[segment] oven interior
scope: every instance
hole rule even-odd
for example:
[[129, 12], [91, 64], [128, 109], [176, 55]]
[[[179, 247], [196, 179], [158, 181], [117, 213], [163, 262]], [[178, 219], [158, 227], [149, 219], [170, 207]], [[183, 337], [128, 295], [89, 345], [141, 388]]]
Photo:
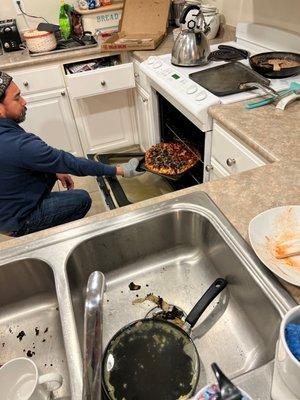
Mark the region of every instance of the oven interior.
[[[151, 198], [177, 190], [183, 189], [203, 182], [203, 164], [204, 154], [205, 134], [185, 116], [161, 95], [157, 92], [159, 109], [159, 125], [161, 141], [165, 142], [180, 141], [190, 148], [195, 149], [201, 156], [198, 162], [194, 167], [187, 171], [177, 180], [170, 179], [148, 172], [146, 172], [142, 175], [129, 179], [119, 177], [97, 177], [98, 182], [100, 189], [104, 194], [105, 200], [110, 209], [127, 205]], [[139, 159], [143, 158], [144, 154], [137, 145], [129, 149], [121, 149], [112, 153], [99, 154], [89, 155], [89, 158], [94, 159], [103, 163], [114, 165], [125, 163], [131, 158], [135, 157]]]

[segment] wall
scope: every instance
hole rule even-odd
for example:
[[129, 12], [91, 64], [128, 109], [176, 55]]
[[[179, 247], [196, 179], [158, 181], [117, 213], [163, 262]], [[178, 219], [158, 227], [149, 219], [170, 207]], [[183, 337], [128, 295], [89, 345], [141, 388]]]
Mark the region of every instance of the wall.
[[[22, 0], [22, 4], [24, 4], [24, 9], [26, 13], [44, 17], [47, 20], [52, 23], [58, 23], [58, 16], [60, 4], [60, 0]], [[41, 19], [26, 18], [26, 21], [23, 16], [16, 16], [15, 6], [11, 0], [0, 0], [1, 4], [0, 9], [0, 19], [13, 18], [17, 18], [18, 26], [20, 30], [28, 29], [28, 27], [32, 28], [36, 27], [38, 23], [42, 21]], [[67, 3], [72, 4], [77, 0], [71, 0]]]
[[[22, 0], [22, 4], [24, 4], [24, 9], [27, 14], [30, 14], [44, 17], [48, 22], [53, 23], [58, 23], [59, 8], [62, 0]], [[16, 16], [16, 12], [15, 7], [12, 0], [0, 0], [0, 20], [10, 18], [17, 18], [18, 26], [20, 30], [24, 30], [30, 28], [34, 28], [43, 20], [38, 19], [28, 18], [26, 16], [26, 20], [23, 16]], [[77, 5], [77, 0], [65, 0], [65, 3]], [[120, 0], [114, 0], [111, 2], [117, 2]]]
[[227, 24], [235, 26], [240, 21], [256, 22], [281, 28], [295, 32], [300, 34], [300, 0], [210, 0], [207, 2], [212, 2], [216, 4], [225, 16]]
[[[225, 16], [227, 24], [236, 26], [237, 22], [242, 21], [256, 22], [274, 26], [300, 33], [300, 0], [203, 0], [206, 2], [216, 4]], [[28, 14], [40, 15], [53, 23], [57, 23], [60, 0], [22, 0], [24, 4], [25, 9]], [[0, 9], [0, 20], [11, 17], [16, 18], [16, 12], [12, 0], [0, 0], [1, 4]], [[40, 20], [28, 18], [28, 26], [23, 17], [18, 17], [18, 24], [21, 31], [29, 27], [35, 27]], [[75, 4], [77, 0], [65, 0], [70, 4]]]

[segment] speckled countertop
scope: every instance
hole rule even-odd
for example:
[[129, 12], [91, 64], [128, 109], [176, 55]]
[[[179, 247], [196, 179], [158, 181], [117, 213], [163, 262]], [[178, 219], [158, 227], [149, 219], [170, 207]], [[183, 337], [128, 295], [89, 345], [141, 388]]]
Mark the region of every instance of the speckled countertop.
[[65, 52], [48, 54], [49, 55], [30, 56], [28, 50], [17, 51], [0, 55], [0, 70], [9, 70], [34, 66], [51, 62], [55, 62], [64, 61], [70, 59], [76, 59], [87, 58], [93, 56], [100, 56], [101, 50], [100, 46], [98, 44], [96, 47], [86, 48], [88, 49], [81, 48], [74, 50]]
[[[253, 217], [267, 209], [283, 205], [300, 204], [300, 161], [299, 157], [300, 133], [300, 102], [292, 104], [284, 113], [277, 113], [273, 106], [269, 106], [251, 111], [245, 111], [243, 102], [224, 106], [214, 106], [210, 111], [214, 118], [220, 122], [270, 163], [264, 166], [219, 180], [203, 184], [131, 205], [115, 210], [110, 211], [23, 237], [7, 241], [0, 244], [0, 249], [8, 248], [25, 244], [32, 240], [45, 237], [96, 221], [104, 220], [150, 205], [189, 193], [203, 191], [207, 193], [245, 240], [248, 241], [247, 229], [250, 221]], [[300, 305], [300, 288], [281, 281], [283, 285]], [[172, 42], [170, 36], [157, 50], [157, 55], [170, 52]], [[135, 52], [135, 56], [140, 60], [147, 58], [153, 52]]]
[[[18, 51], [9, 53], [3, 53], [0, 57], [0, 70], [9, 70], [19, 68], [29, 67], [46, 63], [64, 61], [70, 59], [84, 59], [96, 56], [98, 57], [102, 54], [108, 54], [106, 53], [101, 53], [101, 45], [99, 44], [98, 46], [85, 49], [86, 48], [79, 48], [76, 50], [58, 53], [53, 53], [46, 55], [41, 55], [32, 57], [27, 50]], [[139, 61], [143, 61], [152, 55], [159, 55], [169, 53], [171, 52], [174, 41], [172, 32], [169, 32], [164, 41], [160, 44], [156, 50], [144, 51], [137, 51], [133, 52], [133, 56]], [[233, 40], [235, 33], [235, 28], [228, 26], [226, 26], [221, 29], [217, 38], [211, 41], [211, 43], [216, 43]], [[100, 43], [99, 38], [98, 41]]]
[[289, 160], [300, 160], [300, 100], [290, 104], [284, 111], [276, 109], [274, 105], [266, 106], [251, 110], [246, 110], [244, 105], [250, 101], [248, 101], [225, 105], [214, 106], [210, 108], [210, 113], [212, 117], [224, 125], [244, 142], [269, 162]]

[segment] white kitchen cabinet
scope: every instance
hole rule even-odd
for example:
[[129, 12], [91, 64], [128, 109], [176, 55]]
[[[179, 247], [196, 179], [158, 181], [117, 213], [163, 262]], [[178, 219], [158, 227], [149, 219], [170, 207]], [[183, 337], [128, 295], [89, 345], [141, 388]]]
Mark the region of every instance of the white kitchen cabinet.
[[130, 90], [123, 90], [123, 91], [98, 95], [72, 101], [72, 105], [74, 112], [77, 126], [79, 131], [82, 144], [85, 154], [90, 154], [107, 152], [129, 146], [137, 143], [136, 134], [136, 125], [134, 109], [134, 103], [132, 94]]
[[63, 76], [60, 65], [54, 64], [56, 65], [47, 65], [39, 67], [33, 68], [27, 68], [9, 71], [7, 71], [13, 78], [14, 82], [18, 85], [23, 95], [34, 94], [32, 93], [43, 92], [61, 88], [65, 86], [64, 83]]
[[42, 138], [46, 143], [52, 146], [69, 152], [77, 156], [82, 156], [83, 154], [77, 130], [67, 94], [66, 90], [64, 88], [56, 90], [24, 96], [27, 102], [27, 108], [28, 108], [26, 120], [22, 123], [22, 127], [27, 131], [35, 134]]
[[210, 180], [219, 179], [219, 178], [249, 170], [264, 165], [268, 162], [260, 156], [254, 153], [247, 145], [243, 143], [231, 132], [226, 129], [214, 120], [213, 125], [212, 139], [211, 160], [211, 165], [206, 165], [206, 169], [210, 171]]
[[132, 88], [135, 86], [134, 74], [132, 62], [123, 64], [79, 73], [65, 75], [69, 94], [72, 99], [80, 99], [87, 97], [110, 93], [124, 90]]
[[135, 102], [137, 123], [138, 137], [139, 143], [142, 150], [146, 150], [153, 144], [152, 133], [151, 112], [150, 96], [143, 88], [136, 84], [135, 97]]
[[[131, 146], [137, 143], [137, 136], [133, 94], [132, 90], [135, 86], [134, 72], [132, 63], [122, 63], [121, 55], [119, 59], [119, 64], [114, 64], [88, 71], [70, 73], [70, 67], [67, 63], [65, 66], [65, 80], [67, 85], [67, 89], [71, 99], [75, 118], [84, 152], [86, 154], [103, 153]], [[114, 55], [107, 55], [98, 58], [98, 62], [114, 63], [118, 56]]]
[[134, 71], [134, 76], [136, 83], [137, 84], [150, 94], [151, 90], [147, 77], [144, 72], [140, 69], [140, 62], [133, 58], [132, 60]]

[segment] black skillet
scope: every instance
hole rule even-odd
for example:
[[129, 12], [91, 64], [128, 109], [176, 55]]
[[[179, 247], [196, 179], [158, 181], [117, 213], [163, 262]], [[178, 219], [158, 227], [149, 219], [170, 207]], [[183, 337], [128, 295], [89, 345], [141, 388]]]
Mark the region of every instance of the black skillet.
[[[259, 73], [261, 75], [265, 77], [273, 79], [277, 79], [289, 77], [295, 75], [300, 74], [300, 54], [288, 52], [268, 52], [264, 53], [260, 53], [253, 56], [249, 58], [249, 62], [252, 69]], [[273, 65], [268, 64], [269, 60], [273, 60], [275, 59], [292, 61], [296, 61], [299, 65], [294, 67], [286, 68], [281, 68], [280, 71], [274, 71]]]
[[109, 400], [120, 400], [124, 399], [133, 400], [176, 400], [180, 398], [190, 398], [196, 389], [200, 372], [200, 361], [196, 347], [185, 326], [193, 327], [204, 311], [216, 296], [226, 287], [227, 283], [226, 279], [218, 278], [208, 289], [188, 315], [182, 328], [169, 321], [152, 318], [137, 320], [119, 330], [110, 341], [105, 351], [103, 361], [103, 377], [102, 381], [104, 390]]

